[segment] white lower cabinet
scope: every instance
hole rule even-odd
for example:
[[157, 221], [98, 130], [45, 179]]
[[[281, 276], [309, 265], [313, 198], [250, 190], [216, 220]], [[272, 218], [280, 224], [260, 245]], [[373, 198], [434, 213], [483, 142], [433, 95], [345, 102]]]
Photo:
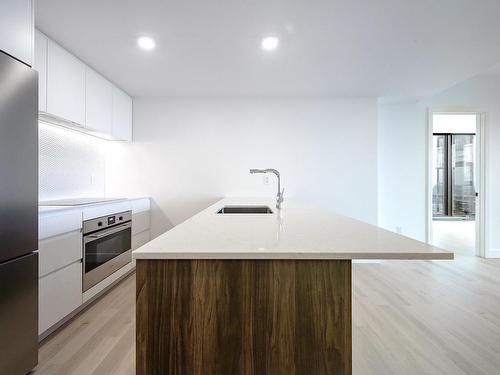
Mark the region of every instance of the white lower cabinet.
[[40, 338], [44, 338], [54, 330], [60, 322], [128, 273], [133, 270], [135, 262], [129, 263], [87, 291], [82, 292], [82, 234], [81, 230], [82, 220], [103, 216], [110, 213], [132, 210], [132, 231], [131, 246], [134, 250], [150, 241], [150, 201], [147, 197], [124, 202], [115, 202], [86, 209], [82, 211], [71, 211], [42, 216], [39, 221], [39, 332]]
[[150, 211], [144, 211], [132, 215], [132, 234], [133, 236], [139, 233], [150, 229]]
[[[151, 240], [150, 228], [151, 224], [151, 220], [149, 206], [150, 203], [149, 200], [144, 200], [140, 201], [136, 201], [135, 204], [136, 208], [149, 208], [145, 211], [135, 212], [132, 217], [132, 232], [131, 245], [133, 251], [137, 249]], [[133, 259], [132, 262], [135, 267], [135, 259]], [[134, 213], [134, 202], [132, 206]], [[142, 206], [147, 203], [147, 206]]]
[[39, 277], [42, 277], [50, 273], [82, 259], [82, 235], [80, 230], [76, 230], [71, 232], [39, 241]]
[[49, 274], [39, 279], [39, 334], [41, 334], [55, 324], [79, 307], [82, 303], [82, 263], [78, 261], [63, 268]]
[[131, 239], [132, 245], [132, 250], [135, 250], [150, 241], [150, 230], [146, 230], [146, 231], [141, 232], [132, 236], [132, 241]]
[[[41, 234], [53, 233], [56, 235], [39, 240], [39, 334], [43, 333], [82, 305], [82, 234], [78, 226], [81, 226], [81, 214], [75, 214], [75, 221], [79, 216], [79, 222], [72, 223], [73, 214], [58, 215], [46, 218], [40, 221]], [[62, 228], [74, 228], [74, 230], [64, 233], [50, 231], [57, 222], [66, 224]]]
[[138, 212], [134, 212], [134, 203], [132, 203], [133, 208], [132, 223], [132, 237], [131, 242], [132, 250], [135, 250], [150, 241], [150, 236], [151, 216], [149, 208], [149, 204], [149, 200], [139, 200], [135, 203], [140, 209], [140, 205], [146, 203], [148, 204], [148, 210]]

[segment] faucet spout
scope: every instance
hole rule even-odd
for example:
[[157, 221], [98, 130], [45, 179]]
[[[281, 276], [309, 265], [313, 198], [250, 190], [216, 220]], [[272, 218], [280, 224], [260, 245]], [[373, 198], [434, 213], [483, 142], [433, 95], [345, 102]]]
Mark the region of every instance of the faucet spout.
[[277, 177], [278, 183], [277, 200], [276, 207], [277, 209], [281, 209], [281, 205], [284, 199], [283, 195], [284, 193], [284, 188], [282, 191], [281, 189], [280, 174], [278, 170], [271, 168], [267, 168], [269, 169], [250, 169], [249, 173], [254, 174], [259, 174], [272, 173], [276, 175]]

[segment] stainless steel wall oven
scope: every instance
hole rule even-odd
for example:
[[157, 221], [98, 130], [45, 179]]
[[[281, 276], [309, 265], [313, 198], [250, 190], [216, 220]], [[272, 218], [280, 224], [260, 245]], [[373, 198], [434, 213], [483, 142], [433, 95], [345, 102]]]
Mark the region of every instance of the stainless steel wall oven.
[[83, 226], [83, 291], [86, 291], [101, 281], [127, 264], [131, 262], [131, 248], [132, 226], [131, 221], [132, 215], [131, 210], [119, 213], [84, 221]]

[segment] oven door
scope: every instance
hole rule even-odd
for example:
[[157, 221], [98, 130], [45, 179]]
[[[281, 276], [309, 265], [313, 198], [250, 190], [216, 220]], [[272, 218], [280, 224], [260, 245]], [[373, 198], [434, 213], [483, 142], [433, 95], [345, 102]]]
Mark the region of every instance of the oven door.
[[122, 267], [131, 262], [131, 222], [121, 224], [108, 229], [84, 235], [83, 278], [83, 291], [86, 291]]

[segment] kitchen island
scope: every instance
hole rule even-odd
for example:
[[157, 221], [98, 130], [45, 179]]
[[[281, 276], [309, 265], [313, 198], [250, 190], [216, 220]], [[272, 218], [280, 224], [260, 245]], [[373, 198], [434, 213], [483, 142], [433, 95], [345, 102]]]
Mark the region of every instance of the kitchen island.
[[[350, 374], [352, 366], [351, 311], [351, 260], [356, 259], [454, 259], [451, 253], [359, 221], [296, 202], [287, 202], [281, 210], [274, 209], [273, 200], [259, 199], [225, 198], [135, 251], [132, 256], [137, 260], [136, 314], [137, 318], [136, 363], [138, 375], [147, 374]], [[218, 213], [225, 206], [270, 206], [272, 213], [249, 214], [241, 213]]]

